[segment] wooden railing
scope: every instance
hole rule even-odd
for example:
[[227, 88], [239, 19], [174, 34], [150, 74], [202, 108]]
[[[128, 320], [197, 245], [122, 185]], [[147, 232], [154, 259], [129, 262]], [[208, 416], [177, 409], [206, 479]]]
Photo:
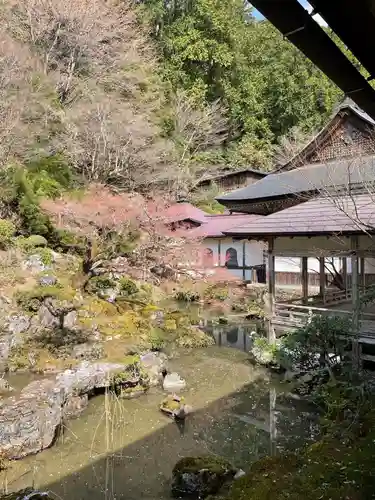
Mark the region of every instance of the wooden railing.
[[324, 305], [342, 303], [346, 302], [351, 300], [352, 295], [352, 291], [350, 290], [330, 289], [326, 289], [324, 293], [323, 299], [323, 303]]
[[[351, 311], [325, 308], [299, 305], [292, 303], [279, 302], [274, 304], [274, 311], [272, 321], [273, 327], [282, 332], [290, 331], [309, 323], [314, 315], [319, 315], [342, 316], [352, 318], [353, 312]], [[375, 343], [375, 314], [367, 313], [360, 313], [360, 336], [363, 341], [367, 339], [369, 343]]]
[[323, 297], [319, 294], [313, 294], [308, 296], [304, 298], [300, 297], [283, 301], [278, 301], [279, 304], [293, 304], [304, 305], [311, 304], [312, 307], [315, 304], [329, 305], [332, 304], [344, 303], [350, 301], [352, 294], [351, 290], [342, 290], [331, 288], [333, 289], [326, 289]]

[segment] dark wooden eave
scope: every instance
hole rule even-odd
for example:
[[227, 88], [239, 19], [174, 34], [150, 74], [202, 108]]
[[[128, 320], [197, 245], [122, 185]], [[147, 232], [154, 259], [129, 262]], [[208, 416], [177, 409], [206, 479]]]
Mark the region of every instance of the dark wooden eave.
[[[252, 5], [262, 13], [282, 34], [300, 50], [336, 84], [349, 97], [375, 120], [375, 91], [357, 69], [305, 9], [295, 0], [252, 0]], [[329, 24], [328, 16], [341, 14], [337, 24], [345, 38], [344, 42], [369, 72], [373, 76], [375, 67], [375, 61], [371, 61], [374, 53], [372, 37], [375, 30], [375, 24], [370, 1], [359, 0], [354, 4], [348, 0], [320, 0], [318, 9]], [[356, 23], [353, 18], [354, 14], [363, 18], [367, 16], [367, 20], [365, 26]], [[335, 6], [327, 9], [328, 3]], [[368, 42], [371, 46], [367, 51], [366, 46]]]
[[354, 2], [351, 0], [309, 0], [309, 2], [317, 13], [321, 14], [329, 26], [337, 35], [369, 73], [373, 77], [375, 77], [375, 62], [374, 58], [375, 48], [374, 30], [375, 26], [375, 18], [374, 14], [375, 10], [374, 2], [370, 0], [357, 0]]

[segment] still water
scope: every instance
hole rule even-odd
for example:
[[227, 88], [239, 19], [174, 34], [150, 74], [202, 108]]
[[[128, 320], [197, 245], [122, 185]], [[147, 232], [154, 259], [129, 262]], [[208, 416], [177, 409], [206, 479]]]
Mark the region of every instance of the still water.
[[158, 407], [164, 395], [159, 388], [136, 400], [117, 400], [113, 397], [99, 396], [93, 399], [81, 417], [70, 422], [55, 446], [39, 454], [17, 462], [0, 478], [10, 491], [29, 486], [48, 489], [58, 498], [66, 500], [120, 500], [162, 500], [170, 498], [169, 487], [172, 468], [180, 458], [191, 455], [216, 454], [227, 458], [245, 470], [254, 460], [271, 453], [278, 453], [285, 449], [295, 449], [308, 441], [316, 439], [319, 429], [316, 414], [305, 404], [288, 399], [282, 393], [288, 389], [277, 380], [270, 380], [268, 373], [250, 365], [247, 354], [238, 350], [215, 346], [209, 349], [177, 352], [170, 362], [170, 367], [186, 379], [188, 387], [185, 393], [186, 402], [194, 407], [195, 412], [186, 419], [184, 429], [160, 413]]

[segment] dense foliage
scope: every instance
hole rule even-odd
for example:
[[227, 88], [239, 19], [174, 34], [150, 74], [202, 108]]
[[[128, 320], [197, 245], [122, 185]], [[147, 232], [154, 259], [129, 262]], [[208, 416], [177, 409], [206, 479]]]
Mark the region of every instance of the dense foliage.
[[161, 50], [164, 77], [174, 89], [184, 88], [201, 105], [219, 100], [227, 107], [229, 116], [228, 133], [223, 161], [236, 165], [246, 162], [259, 167], [267, 167], [271, 165], [272, 145], [296, 125], [307, 133], [323, 125], [341, 93], [319, 70], [288, 42], [266, 21], [259, 22], [252, 17], [251, 10], [242, 0], [199, 0], [192, 2], [188, 0], [177, 0], [170, 2], [163, 0], [147, 0], [147, 11], [154, 24], [154, 31]]
[[322, 125], [340, 96], [338, 89], [266, 21], [258, 22], [252, 16], [251, 9], [240, 0], [173, 0], [148, 0], [137, 4], [129, 0], [124, 2], [93, 0], [66, 1], [6, 0], [0, 12], [0, 21], [4, 28], [0, 35], [0, 116], [2, 123], [0, 154], [0, 168], [16, 163], [24, 167], [26, 177], [35, 196], [57, 196], [72, 184], [94, 182], [111, 184], [122, 189], [151, 192], [159, 188], [173, 196], [185, 194], [201, 177], [224, 167], [234, 168], [246, 165], [262, 168], [272, 167], [275, 145], [292, 130], [299, 130], [302, 138]]

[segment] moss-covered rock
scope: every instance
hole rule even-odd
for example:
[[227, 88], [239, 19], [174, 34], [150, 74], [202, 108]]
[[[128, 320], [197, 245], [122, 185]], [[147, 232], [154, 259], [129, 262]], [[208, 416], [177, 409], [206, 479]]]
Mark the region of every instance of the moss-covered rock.
[[212, 336], [208, 334], [196, 327], [192, 327], [180, 331], [175, 341], [176, 347], [191, 348], [201, 348], [208, 347], [215, 344], [215, 342]]
[[111, 386], [119, 397], [130, 399], [145, 393], [150, 387], [150, 377], [140, 362], [140, 358], [138, 355], [128, 357], [128, 364], [124, 370], [114, 374], [111, 381]]
[[119, 280], [118, 284], [119, 286], [119, 291], [120, 295], [125, 296], [130, 296], [136, 294], [139, 290], [139, 288], [136, 282], [128, 277], [124, 276], [122, 276]]
[[209, 285], [204, 292], [204, 298], [206, 301], [215, 300], [224, 301], [228, 299], [229, 295], [229, 291], [228, 287], [219, 286], [215, 285]]
[[40, 247], [47, 247], [48, 243], [47, 239], [43, 236], [39, 235], [32, 235], [28, 237], [19, 236], [21, 237], [16, 238], [15, 243], [17, 247], [26, 251]]
[[136, 385], [127, 387], [120, 390], [119, 395], [120, 398], [125, 399], [134, 399], [146, 393], [149, 387], [147, 385], [137, 384]]
[[236, 469], [226, 460], [216, 456], [207, 455], [198, 457], [187, 457], [180, 460], [173, 469], [172, 488], [173, 495], [177, 497], [186, 497], [203, 498], [211, 494], [215, 494], [222, 488], [224, 484], [233, 479], [236, 473]]
[[185, 404], [185, 398], [175, 395], [168, 395], [162, 402], [160, 406], [160, 410], [167, 415], [172, 418], [182, 420], [190, 413], [192, 412], [192, 407]]
[[43, 286], [39, 285], [29, 290], [23, 290], [18, 292], [15, 296], [18, 306], [24, 310], [30, 312], [38, 310], [42, 302], [47, 298], [51, 298], [62, 301], [71, 301], [75, 299], [76, 295], [76, 291], [72, 288], [59, 284]]

